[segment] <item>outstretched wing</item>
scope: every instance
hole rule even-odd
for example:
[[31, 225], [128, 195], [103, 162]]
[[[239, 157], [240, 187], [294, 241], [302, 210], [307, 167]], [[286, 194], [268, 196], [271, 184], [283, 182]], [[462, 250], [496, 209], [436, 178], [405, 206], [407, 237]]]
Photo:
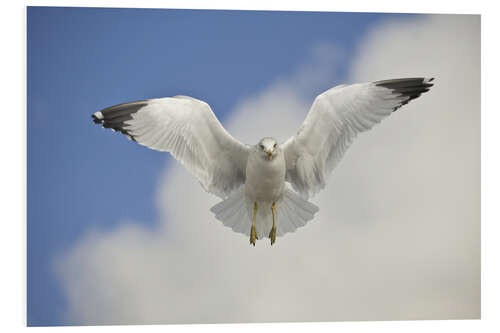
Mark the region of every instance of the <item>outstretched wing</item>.
[[406, 78], [358, 84], [337, 86], [317, 96], [304, 122], [296, 135], [287, 140], [283, 145], [286, 162], [286, 179], [303, 197], [307, 198], [315, 194], [325, 186], [327, 177], [339, 161], [358, 133], [368, 130], [405, 104], [418, 97], [432, 86], [432, 78]]
[[121, 104], [104, 109], [92, 115], [95, 123], [100, 123], [104, 127], [119, 131], [140, 144], [159, 151], [168, 151], [179, 161], [199, 180], [204, 189], [224, 198], [245, 182], [245, 171], [249, 148], [232, 137], [222, 126], [207, 103], [187, 96], [176, 96], [169, 98], [154, 99]]

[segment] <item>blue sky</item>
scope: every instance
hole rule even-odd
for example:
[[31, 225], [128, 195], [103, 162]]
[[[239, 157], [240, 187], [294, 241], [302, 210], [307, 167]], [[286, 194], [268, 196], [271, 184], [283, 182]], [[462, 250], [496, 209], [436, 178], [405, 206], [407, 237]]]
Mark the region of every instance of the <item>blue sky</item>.
[[28, 227], [27, 256], [28, 270], [27, 285], [28, 324], [33, 326], [63, 324], [66, 302], [53, 270], [55, 256], [69, 250], [80, 237], [91, 229], [112, 230], [123, 220], [143, 221], [152, 225], [158, 218], [155, 206], [155, 189], [166, 162], [174, 162], [169, 155], [156, 152], [130, 142], [120, 135], [105, 131], [91, 123], [91, 113], [108, 106], [134, 100], [184, 94], [207, 101], [219, 118], [224, 119], [241, 99], [257, 92], [277, 78], [288, 74], [308, 57], [311, 48], [320, 43], [330, 43], [340, 47], [343, 54], [336, 78], [344, 78], [351, 58], [360, 40], [373, 26], [396, 15], [369, 14], [281, 12], [71, 8], [28, 7], [27, 46], [28, 102]]

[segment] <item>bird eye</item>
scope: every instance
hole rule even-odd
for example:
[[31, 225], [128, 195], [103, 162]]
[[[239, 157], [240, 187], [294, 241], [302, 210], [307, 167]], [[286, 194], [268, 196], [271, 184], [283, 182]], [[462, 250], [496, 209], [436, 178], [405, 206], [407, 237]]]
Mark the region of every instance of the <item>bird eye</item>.
[[275, 143], [273, 147], [274, 148], [278, 147], [277, 146], [277, 143]]
[[260, 147], [263, 151], [265, 148], [261, 143]]

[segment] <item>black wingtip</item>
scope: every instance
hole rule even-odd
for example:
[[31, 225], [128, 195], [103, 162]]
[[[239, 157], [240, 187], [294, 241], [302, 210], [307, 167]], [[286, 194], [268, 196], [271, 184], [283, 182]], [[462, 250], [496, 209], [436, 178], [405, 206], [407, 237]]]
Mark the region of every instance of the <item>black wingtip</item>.
[[103, 120], [98, 118], [95, 114], [92, 114], [91, 117], [93, 121], [95, 124], [99, 124], [103, 122]]
[[427, 92], [434, 84], [429, 82], [434, 81], [434, 77], [430, 78], [418, 77], [420, 78], [405, 78], [386, 80], [378, 81], [374, 82], [375, 85], [390, 89], [395, 93], [399, 94], [402, 97], [408, 97], [401, 104], [394, 108], [393, 112], [394, 111], [398, 110], [401, 106], [406, 104], [412, 100], [417, 98], [423, 93]]
[[102, 124], [102, 128], [110, 128], [114, 130], [122, 133], [126, 135], [131, 140], [135, 141], [135, 138], [125, 129], [130, 125], [125, 122], [132, 119], [132, 115], [148, 104], [147, 100], [133, 102], [120, 104], [106, 108], [91, 115], [92, 119], [95, 124]]

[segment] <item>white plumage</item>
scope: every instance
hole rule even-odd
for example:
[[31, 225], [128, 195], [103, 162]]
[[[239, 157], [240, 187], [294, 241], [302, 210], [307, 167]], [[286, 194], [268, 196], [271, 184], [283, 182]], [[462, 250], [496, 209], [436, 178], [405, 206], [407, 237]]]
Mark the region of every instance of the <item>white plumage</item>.
[[368, 130], [400, 107], [430, 89], [432, 79], [420, 78], [409, 78], [337, 86], [317, 96], [304, 122], [295, 136], [280, 145], [272, 138], [264, 138], [257, 144], [252, 146], [241, 143], [232, 137], [222, 126], [207, 103], [187, 96], [178, 96], [120, 104], [100, 111], [93, 114], [94, 122], [123, 133], [140, 144], [159, 151], [168, 151], [192, 174], [198, 179], [205, 190], [215, 194], [224, 200], [211, 209], [218, 219], [233, 230], [251, 236], [250, 240], [255, 246], [255, 238], [269, 237], [273, 244], [275, 237], [294, 231], [311, 220], [319, 208], [306, 200], [323, 189], [330, 174], [358, 133]]

